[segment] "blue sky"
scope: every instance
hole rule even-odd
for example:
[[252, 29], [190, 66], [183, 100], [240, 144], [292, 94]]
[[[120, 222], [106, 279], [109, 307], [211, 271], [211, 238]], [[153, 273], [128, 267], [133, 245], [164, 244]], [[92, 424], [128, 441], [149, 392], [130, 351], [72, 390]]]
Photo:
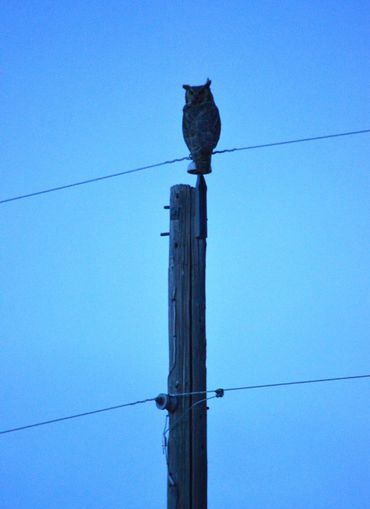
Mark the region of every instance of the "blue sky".
[[[183, 83], [202, 84], [209, 76], [222, 119], [220, 149], [369, 128], [369, 3], [364, 1], [197, 1], [105, 1], [21, 1], [3, 2], [1, 10], [1, 199], [188, 155], [181, 133]], [[167, 313], [168, 239], [158, 235], [168, 229], [169, 188], [178, 183], [196, 184], [185, 162], [1, 205], [1, 429], [155, 396], [166, 389], [168, 362]], [[208, 178], [207, 314], [208, 386], [213, 388], [369, 373], [369, 300], [370, 218], [369, 134], [214, 156], [212, 173]], [[222, 400], [211, 400], [208, 420], [209, 508], [362, 509], [370, 504], [369, 471], [369, 382], [363, 380], [226, 394]], [[149, 404], [1, 436], [0, 506], [7, 509], [118, 508], [166, 507], [166, 467], [161, 445], [165, 414]]]

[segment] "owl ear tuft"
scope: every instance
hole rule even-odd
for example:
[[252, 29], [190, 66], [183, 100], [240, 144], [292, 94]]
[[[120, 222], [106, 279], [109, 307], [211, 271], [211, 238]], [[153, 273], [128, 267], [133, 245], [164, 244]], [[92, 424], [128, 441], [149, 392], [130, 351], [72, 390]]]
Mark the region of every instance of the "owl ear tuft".
[[183, 87], [185, 90], [189, 90], [191, 87], [188, 85], [184, 84]]
[[205, 85], [206, 86], [209, 88], [211, 84], [211, 80], [208, 78], [207, 77], [207, 81]]

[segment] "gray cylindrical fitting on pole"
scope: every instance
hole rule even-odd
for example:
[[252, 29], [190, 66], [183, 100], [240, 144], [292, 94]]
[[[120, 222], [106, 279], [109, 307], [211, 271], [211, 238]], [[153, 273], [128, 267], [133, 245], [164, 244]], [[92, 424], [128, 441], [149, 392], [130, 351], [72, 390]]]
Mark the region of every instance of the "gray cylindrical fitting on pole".
[[157, 408], [161, 410], [167, 410], [168, 412], [172, 412], [176, 409], [177, 403], [177, 398], [173, 396], [171, 396], [167, 394], [161, 393], [155, 398]]

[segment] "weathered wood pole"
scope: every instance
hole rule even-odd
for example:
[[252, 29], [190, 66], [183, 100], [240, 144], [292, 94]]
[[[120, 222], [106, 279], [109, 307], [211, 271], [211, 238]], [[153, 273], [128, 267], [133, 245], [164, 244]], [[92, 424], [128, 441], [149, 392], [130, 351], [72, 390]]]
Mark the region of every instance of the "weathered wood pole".
[[[168, 394], [172, 395], [191, 392], [206, 391], [205, 273], [206, 249], [206, 189], [204, 177], [199, 175], [196, 189], [187, 185], [176, 185], [171, 188], [170, 201], [170, 242], [169, 265], [169, 361]], [[176, 409], [169, 413], [168, 463], [168, 509], [207, 509], [207, 408], [205, 394], [189, 396], [178, 396]]]

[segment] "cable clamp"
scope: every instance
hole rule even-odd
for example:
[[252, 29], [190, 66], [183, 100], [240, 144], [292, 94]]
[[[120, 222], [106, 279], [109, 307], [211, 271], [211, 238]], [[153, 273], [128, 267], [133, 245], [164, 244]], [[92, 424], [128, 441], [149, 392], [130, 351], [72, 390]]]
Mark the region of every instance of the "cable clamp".
[[216, 397], [218, 398], [222, 398], [224, 395], [224, 389], [222, 388], [218, 388], [220, 389], [215, 390]]

